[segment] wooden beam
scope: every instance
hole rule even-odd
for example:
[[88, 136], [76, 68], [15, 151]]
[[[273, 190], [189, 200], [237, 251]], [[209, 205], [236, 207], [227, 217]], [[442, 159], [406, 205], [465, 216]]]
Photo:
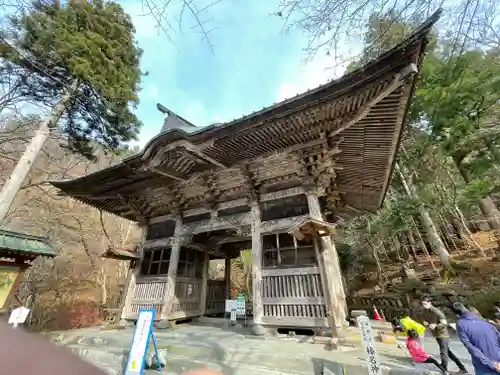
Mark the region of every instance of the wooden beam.
[[166, 177], [180, 181], [186, 181], [188, 177], [184, 176], [178, 176], [174, 174], [161, 171], [157, 168], [152, 167], [148, 169], [150, 171], [160, 175]]
[[281, 327], [302, 327], [321, 328], [325, 328], [329, 326], [327, 318], [314, 318], [292, 317], [276, 317], [266, 316], [262, 318], [262, 325], [265, 325]]
[[210, 219], [201, 221], [199, 222], [183, 224], [181, 229], [182, 234], [194, 234], [213, 231], [217, 230], [228, 229], [234, 229], [240, 226], [247, 225], [251, 225], [251, 218], [250, 213], [242, 213], [234, 215], [225, 217], [211, 217]]
[[227, 165], [216, 160], [210, 157], [203, 153], [203, 151], [197, 148], [190, 143], [186, 142], [181, 146], [186, 149], [187, 152], [191, 152], [204, 161], [223, 169], [227, 168]]
[[286, 189], [268, 193], [262, 194], [261, 193], [260, 200], [262, 202], [264, 202], [272, 200], [284, 198], [292, 196], [300, 195], [305, 193], [305, 191], [303, 187], [293, 187], [295, 188]]
[[316, 265], [311, 267], [303, 267], [291, 269], [287, 268], [279, 269], [262, 269], [262, 275], [264, 277], [284, 276], [295, 275], [306, 275], [319, 274], [319, 269]]
[[287, 230], [291, 228], [307, 217], [309, 215], [302, 215], [300, 216], [286, 218], [277, 220], [273, 220], [265, 221], [261, 223], [261, 231], [264, 235], [264, 233], [272, 233], [276, 231], [285, 229]]
[[95, 200], [117, 199], [118, 199], [118, 195], [117, 194], [113, 195], [103, 195], [105, 196], [98, 195], [96, 196], [91, 194], [85, 193], [68, 193], [61, 191], [59, 191], [57, 195], [60, 196], [64, 197], [85, 198]]
[[369, 114], [371, 109], [377, 104], [385, 98], [403, 84], [406, 77], [411, 74], [416, 74], [418, 71], [417, 65], [413, 63], [408, 65], [404, 68], [400, 72], [396, 74], [393, 80], [386, 89], [383, 90], [378, 96], [373, 99], [344, 124], [335, 130], [328, 134], [329, 137], [332, 137], [340, 133], [358, 122], [363, 119]]
[[302, 143], [297, 144], [289, 147], [277, 149], [273, 151], [265, 153], [256, 158], [247, 159], [239, 162], [235, 163], [235, 166], [250, 164], [256, 162], [262, 162], [267, 158], [274, 155], [283, 153], [284, 154], [294, 153], [295, 152], [303, 149], [320, 145], [324, 143], [324, 139], [315, 139], [310, 141]]
[[300, 297], [296, 298], [286, 297], [279, 297], [277, 298], [263, 298], [263, 305], [324, 305], [325, 301], [323, 297]]
[[231, 201], [220, 202], [218, 206], [218, 210], [222, 210], [224, 209], [236, 207], [241, 206], [245, 206], [249, 204], [248, 199], [246, 198], [239, 198], [241, 199], [229, 200]]

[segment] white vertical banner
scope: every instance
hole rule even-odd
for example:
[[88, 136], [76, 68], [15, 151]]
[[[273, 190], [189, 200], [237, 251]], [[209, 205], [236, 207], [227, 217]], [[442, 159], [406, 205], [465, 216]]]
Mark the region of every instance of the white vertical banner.
[[149, 341], [151, 337], [155, 313], [155, 310], [140, 310], [136, 325], [126, 369], [125, 375], [143, 374], [146, 355], [148, 349]]
[[360, 329], [361, 333], [362, 341], [365, 351], [367, 357], [368, 367], [368, 371], [369, 375], [382, 375], [382, 371], [378, 357], [375, 348], [372, 327], [369, 318], [365, 316], [358, 316], [357, 319], [357, 324]]

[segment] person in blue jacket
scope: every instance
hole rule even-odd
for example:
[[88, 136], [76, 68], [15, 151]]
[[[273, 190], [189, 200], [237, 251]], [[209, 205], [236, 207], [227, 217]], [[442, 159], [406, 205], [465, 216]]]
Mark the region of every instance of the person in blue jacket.
[[457, 302], [453, 304], [453, 309], [459, 318], [456, 324], [457, 332], [461, 341], [470, 353], [474, 369], [476, 375], [491, 375], [500, 373], [500, 333], [493, 325], [482, 319], [475, 314], [466, 309], [463, 304]]

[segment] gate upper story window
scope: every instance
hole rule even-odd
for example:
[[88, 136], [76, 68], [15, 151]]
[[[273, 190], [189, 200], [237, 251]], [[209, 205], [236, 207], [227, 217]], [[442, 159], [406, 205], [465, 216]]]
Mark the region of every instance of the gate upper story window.
[[301, 241], [297, 240], [292, 236], [285, 233], [279, 234], [263, 235], [263, 268], [301, 267], [306, 266], [316, 265], [317, 261], [313, 244], [311, 239], [305, 239]]
[[145, 276], [160, 276], [167, 275], [168, 271], [171, 249], [169, 248], [155, 248], [157, 249], [145, 250], [144, 255], [141, 264], [141, 268], [140, 275]]
[[[168, 272], [171, 248], [158, 248], [154, 249], [145, 250], [141, 265], [140, 276], [166, 276]], [[192, 249], [183, 247], [180, 251], [177, 272], [177, 277], [202, 278], [203, 264], [204, 254], [199, 251]]]
[[157, 239], [170, 237], [174, 235], [175, 225], [175, 221], [171, 220], [167, 220], [162, 222], [151, 224], [148, 228], [146, 240], [153, 240]]

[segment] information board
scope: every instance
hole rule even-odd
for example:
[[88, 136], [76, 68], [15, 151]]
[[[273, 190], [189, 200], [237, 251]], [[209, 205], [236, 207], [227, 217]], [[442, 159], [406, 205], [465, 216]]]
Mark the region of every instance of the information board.
[[236, 300], [227, 299], [226, 301], [225, 299], [225, 312], [230, 314], [231, 310], [236, 309]]
[[133, 338], [130, 352], [125, 373], [125, 375], [143, 374], [146, 355], [148, 349], [149, 341], [151, 338], [154, 319], [155, 315], [155, 311], [153, 308], [149, 310], [140, 310]]
[[378, 357], [375, 348], [372, 327], [369, 318], [365, 316], [358, 316], [357, 321], [358, 327], [360, 328], [362, 339], [363, 344], [367, 357], [368, 365], [368, 369], [369, 375], [382, 375], [382, 371]]
[[237, 299], [235, 305], [236, 312], [237, 316], [242, 316], [246, 315], [246, 304], [244, 299]]

